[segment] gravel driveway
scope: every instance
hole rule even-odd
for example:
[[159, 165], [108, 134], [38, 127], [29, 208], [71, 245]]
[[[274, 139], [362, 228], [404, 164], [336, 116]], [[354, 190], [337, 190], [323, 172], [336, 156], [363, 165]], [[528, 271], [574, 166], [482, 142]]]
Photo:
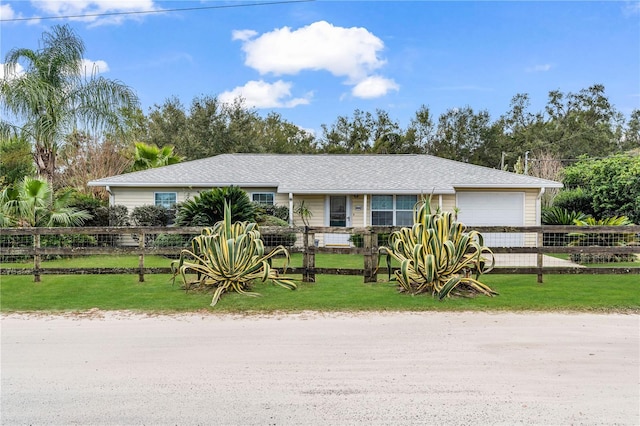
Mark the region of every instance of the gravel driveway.
[[83, 314], [50, 316], [34, 315], [2, 315], [1, 320], [1, 425], [179, 425], [402, 424], [608, 424], [640, 425], [640, 316], [620, 314], [506, 313], [401, 313], [327, 314], [307, 313], [263, 316], [203, 315], [148, 316], [117, 312], [94, 311]]

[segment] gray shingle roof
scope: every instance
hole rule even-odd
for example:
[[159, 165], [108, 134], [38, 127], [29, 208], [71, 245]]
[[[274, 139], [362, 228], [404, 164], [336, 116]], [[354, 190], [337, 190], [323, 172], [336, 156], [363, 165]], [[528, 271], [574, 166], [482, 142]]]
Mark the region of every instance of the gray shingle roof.
[[561, 187], [562, 183], [425, 155], [289, 155], [267, 154], [224, 154], [208, 158], [96, 180], [89, 183], [90, 186], [133, 187], [217, 187], [235, 185], [243, 187], [276, 187], [278, 192], [289, 193], [453, 193], [455, 188], [524, 188]]

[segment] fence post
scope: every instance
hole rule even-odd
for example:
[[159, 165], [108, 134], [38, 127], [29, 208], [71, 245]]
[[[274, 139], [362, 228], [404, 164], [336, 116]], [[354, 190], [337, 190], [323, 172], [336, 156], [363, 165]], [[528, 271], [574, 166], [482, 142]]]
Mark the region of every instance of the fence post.
[[37, 232], [33, 234], [34, 254], [34, 282], [41, 282], [41, 277], [40, 273], [41, 265], [41, 257], [40, 253], [41, 243], [41, 235]]
[[315, 233], [310, 233], [308, 227], [309, 226], [305, 226], [304, 238], [303, 251], [303, 266], [304, 270], [303, 277], [303, 282], [315, 282], [315, 272], [310, 272], [315, 269]]
[[140, 250], [139, 259], [139, 282], [141, 283], [145, 281], [143, 269], [144, 269], [144, 259], [145, 237], [145, 233], [143, 232], [138, 233], [139, 239], [139, 247], [141, 251]]
[[540, 229], [537, 234], [537, 246], [538, 250], [537, 255], [537, 266], [538, 270], [537, 277], [537, 281], [539, 284], [543, 283], [543, 275], [542, 271], [543, 265], [543, 251], [542, 253], [544, 242], [544, 233], [542, 229]]
[[374, 248], [374, 238], [375, 236], [376, 245], [377, 247], [377, 234], [373, 233], [369, 227], [365, 232], [363, 236], [364, 260], [364, 283], [377, 282], [377, 278], [375, 268], [373, 252]]

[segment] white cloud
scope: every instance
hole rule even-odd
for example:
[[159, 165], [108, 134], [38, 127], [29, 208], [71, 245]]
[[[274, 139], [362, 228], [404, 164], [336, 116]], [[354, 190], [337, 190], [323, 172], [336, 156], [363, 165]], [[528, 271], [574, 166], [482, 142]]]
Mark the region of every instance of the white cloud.
[[101, 60], [94, 61], [87, 59], [83, 59], [81, 65], [80, 64], [81, 69], [81, 73], [87, 78], [98, 74], [104, 73], [109, 71], [108, 65], [105, 61]]
[[246, 41], [254, 37], [258, 34], [256, 31], [252, 30], [235, 30], [233, 31], [232, 32], [232, 40], [237, 40]]
[[234, 35], [243, 41], [242, 49], [246, 54], [245, 64], [263, 74], [271, 73], [277, 75], [292, 75], [304, 70], [326, 70], [336, 76], [347, 76], [351, 82], [358, 82], [367, 77], [372, 71], [382, 67], [386, 62], [377, 55], [384, 49], [384, 42], [364, 28], [354, 27], [350, 28], [336, 27], [323, 20], [295, 30], [285, 27], [265, 33], [256, 38], [252, 37], [243, 39], [237, 36], [247, 36], [251, 34], [248, 30], [234, 32]]
[[552, 69], [552, 64], [539, 64], [532, 67], [527, 68], [526, 71], [529, 72], [546, 72]]
[[8, 71], [5, 66], [5, 64], [0, 64], [0, 80], [4, 80], [6, 78], [5, 77], [10, 80], [16, 78], [20, 77], [24, 73], [24, 69], [20, 64], [16, 64], [16, 66], [13, 70], [13, 71], [6, 74], [5, 75], [5, 71]]
[[399, 91], [399, 85], [393, 80], [378, 76], [371, 76], [363, 80], [353, 87], [352, 91], [352, 95], [359, 98], [369, 99], [383, 96], [392, 90]]
[[5, 20], [14, 19], [20, 17], [18, 16], [17, 16], [9, 3], [4, 5], [0, 5], [0, 19]]
[[[155, 5], [153, 0], [38, 0], [31, 2], [33, 6], [43, 14], [47, 16], [61, 16], [95, 14], [126, 12], [135, 12], [161, 10]], [[134, 14], [129, 15], [101, 16], [91, 16], [75, 18], [70, 19], [77, 20], [91, 23], [93, 25], [114, 24], [118, 24], [122, 22], [126, 19], [139, 19], [144, 15]]]
[[234, 88], [233, 90], [224, 92], [218, 96], [222, 102], [231, 103], [237, 98], [242, 97], [248, 107], [262, 108], [273, 108], [277, 107], [292, 108], [299, 105], [308, 104], [311, 94], [307, 94], [304, 98], [291, 98], [291, 91], [292, 83], [280, 80], [273, 83], [268, 83], [262, 80], [257, 81], [249, 81], [243, 86]]

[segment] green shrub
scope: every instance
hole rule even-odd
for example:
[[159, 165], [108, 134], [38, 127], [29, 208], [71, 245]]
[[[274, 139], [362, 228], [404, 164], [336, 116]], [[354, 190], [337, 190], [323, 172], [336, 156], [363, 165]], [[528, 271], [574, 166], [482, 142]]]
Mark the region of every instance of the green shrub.
[[162, 206], [148, 205], [141, 206], [135, 207], [131, 214], [131, 219], [135, 226], [167, 226], [172, 218], [169, 210]]
[[256, 202], [253, 202], [254, 209], [256, 213], [256, 220], [258, 224], [263, 220], [261, 216], [273, 216], [278, 218], [288, 223], [289, 219], [289, 209], [287, 206], [273, 205], [269, 205]]
[[[266, 247], [274, 247], [278, 246], [291, 247], [295, 244], [297, 238], [295, 233], [291, 232], [292, 233], [278, 234], [280, 235], [272, 234], [261, 234], [263, 242]], [[289, 224], [285, 221], [275, 216], [262, 216], [258, 223], [260, 226], [271, 227], [279, 227], [288, 228]]]
[[572, 189], [566, 189], [559, 192], [553, 200], [553, 207], [569, 211], [580, 212], [586, 215], [594, 215], [593, 200], [593, 196], [587, 191], [580, 187]]
[[[541, 220], [544, 225], [576, 225], [576, 222], [586, 219], [588, 217], [584, 213], [572, 211], [559, 207], [542, 208]], [[568, 233], [543, 233], [543, 246], [566, 246], [571, 242], [571, 238]]]
[[191, 236], [187, 235], [179, 234], [158, 234], [154, 241], [153, 247], [158, 248], [163, 248], [172, 247], [181, 248], [188, 247]]
[[229, 204], [231, 211], [233, 222], [255, 222], [256, 218], [255, 208], [253, 204], [250, 200], [246, 192], [235, 186], [221, 188], [216, 188], [208, 191], [204, 191], [190, 199], [177, 206], [176, 224], [180, 226], [211, 226], [223, 219], [225, 202]]
[[[355, 247], [360, 248], [364, 247], [364, 236], [361, 234], [352, 234], [349, 239], [349, 240]], [[389, 244], [389, 240], [390, 234], [388, 233], [378, 233], [377, 236], [377, 247], [383, 246]]]
[[[626, 216], [635, 223], [640, 223], [640, 155], [619, 154], [614, 156], [600, 159], [583, 158], [575, 164], [565, 168], [563, 182], [566, 188], [571, 191], [582, 187], [590, 200], [591, 211], [578, 206], [572, 207], [562, 205], [570, 210], [580, 211], [590, 214], [596, 218], [603, 218], [615, 216]], [[575, 201], [580, 201], [577, 197]]]
[[[638, 236], [633, 233], [573, 233], [572, 236], [571, 246], [582, 246], [621, 247], [638, 244]], [[626, 262], [632, 262], [636, 260], [635, 255], [628, 253], [574, 253], [570, 255], [572, 261], [580, 263], [603, 263]], [[624, 226], [634, 224], [625, 216], [616, 216], [597, 220], [591, 217], [576, 222], [577, 225], [586, 227], [593, 226]]]
[[165, 254], [162, 256], [172, 259], [178, 259], [179, 257], [180, 250], [189, 247], [189, 243], [192, 237], [193, 236], [182, 234], [159, 234], [153, 239], [152, 246], [155, 248], [175, 248], [175, 254]]

